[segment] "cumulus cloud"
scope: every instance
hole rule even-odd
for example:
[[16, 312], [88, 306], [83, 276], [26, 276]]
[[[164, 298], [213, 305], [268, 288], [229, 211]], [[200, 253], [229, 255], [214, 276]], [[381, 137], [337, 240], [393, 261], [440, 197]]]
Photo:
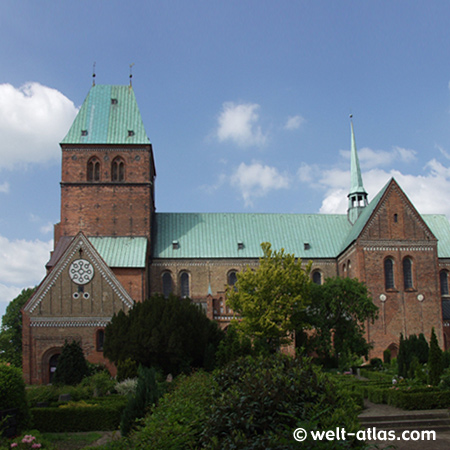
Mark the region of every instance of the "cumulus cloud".
[[0, 133], [2, 137], [0, 143], [0, 167], [13, 168], [18, 165], [45, 162], [59, 157], [60, 151], [58, 144], [62, 139], [72, 123], [77, 111], [74, 103], [58, 91], [35, 82], [31, 82], [17, 88], [9, 84], [0, 84]]
[[3, 182], [5, 183], [0, 184], [0, 193], [9, 193], [9, 189], [10, 187], [8, 182]]
[[300, 128], [300, 127], [305, 121], [305, 120], [302, 116], [298, 115], [290, 117], [289, 117], [284, 127], [284, 129], [289, 130], [294, 130]]
[[220, 142], [231, 141], [241, 147], [258, 146], [264, 145], [267, 141], [267, 135], [263, 134], [261, 128], [258, 124], [259, 116], [257, 112], [260, 107], [258, 104], [246, 103], [237, 104], [233, 102], [224, 103], [218, 119], [218, 127], [216, 133], [217, 137]]
[[261, 197], [273, 190], [284, 189], [288, 188], [290, 185], [290, 177], [286, 174], [282, 174], [274, 167], [263, 165], [258, 162], [253, 162], [249, 165], [242, 163], [240, 164], [231, 177], [231, 185], [239, 189], [244, 200], [246, 206], [251, 206], [253, 198]]
[[22, 240], [10, 240], [0, 235], [0, 316], [3, 315], [7, 305], [13, 299], [20, 293], [23, 288], [36, 286], [45, 276], [45, 265], [49, 258], [53, 245], [52, 241], [46, 241], [36, 240], [32, 241]]

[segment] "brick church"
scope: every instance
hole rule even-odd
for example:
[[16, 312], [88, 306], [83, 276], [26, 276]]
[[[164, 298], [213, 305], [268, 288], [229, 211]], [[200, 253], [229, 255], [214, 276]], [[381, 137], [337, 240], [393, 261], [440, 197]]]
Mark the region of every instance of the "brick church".
[[47, 264], [47, 274], [23, 310], [23, 370], [25, 381], [30, 384], [50, 383], [64, 340], [79, 340], [89, 362], [106, 364], [114, 374], [115, 369], [103, 356], [104, 329], [115, 313], [125, 311], [154, 293], [174, 294], [192, 299], [203, 307], [207, 315], [224, 329], [233, 316], [225, 303], [225, 286], [236, 282], [236, 273], [247, 267], [257, 266], [261, 251], [260, 244], [267, 240], [275, 250], [281, 248], [307, 261], [312, 261], [312, 281], [318, 283], [331, 276], [356, 277], [367, 285], [374, 302], [379, 308], [379, 319], [373, 324], [366, 324], [367, 340], [373, 344], [372, 356], [380, 356], [387, 347], [396, 355], [400, 333], [406, 335], [424, 333], [428, 340], [433, 326], [443, 349], [450, 346], [450, 301], [448, 281], [450, 266], [450, 224], [444, 215], [420, 215], [394, 178], [390, 180], [370, 203], [363, 185], [352, 124], [351, 131], [351, 175], [347, 215], [308, 214], [157, 213], [155, 207], [155, 164], [152, 146], [145, 131], [132, 86], [95, 85], [90, 90], [68, 133], [61, 143], [62, 159], [61, 188], [61, 219], [55, 226], [54, 249]]

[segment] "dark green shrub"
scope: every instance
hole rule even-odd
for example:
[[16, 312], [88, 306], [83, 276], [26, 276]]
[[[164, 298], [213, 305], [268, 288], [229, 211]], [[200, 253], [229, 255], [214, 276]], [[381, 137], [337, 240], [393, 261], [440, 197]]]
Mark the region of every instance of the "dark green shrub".
[[136, 423], [136, 420], [143, 418], [148, 411], [158, 400], [161, 395], [160, 389], [156, 381], [156, 372], [154, 368], [147, 368], [140, 366], [138, 370], [138, 381], [135, 395], [129, 397], [128, 402], [121, 419], [120, 428], [122, 436], [127, 436]]
[[66, 341], [64, 345], [60, 356], [59, 357], [57, 366], [53, 381], [55, 384], [66, 385], [75, 385], [81, 382], [82, 379], [89, 374], [89, 371], [86, 360], [84, 356], [83, 351], [79, 342], [73, 341], [69, 343]]
[[450, 367], [450, 351], [448, 350], [447, 350], [442, 353], [442, 361], [443, 369], [446, 369]]
[[25, 384], [23, 380], [21, 370], [8, 364], [0, 363], [0, 410], [5, 411], [3, 410], [17, 409], [16, 420], [17, 420], [18, 430], [21, 430], [28, 425], [29, 417], [29, 412], [25, 388]]
[[117, 374], [116, 378], [118, 382], [123, 381], [127, 379], [138, 378], [138, 366], [136, 362], [130, 358], [128, 358], [123, 361], [119, 361], [117, 367]]
[[391, 361], [391, 351], [388, 347], [388, 349], [384, 350], [383, 355], [383, 360], [384, 364], [389, 365], [390, 365]]
[[102, 399], [97, 399], [90, 401], [79, 402], [78, 406], [75, 402], [63, 407], [34, 408], [31, 410], [33, 425], [35, 428], [42, 432], [74, 432], [115, 430], [119, 427], [121, 416], [127, 402], [126, 398], [119, 396], [109, 396]]
[[102, 371], [88, 377], [85, 377], [81, 383], [81, 386], [86, 387], [89, 389], [93, 396], [97, 397], [106, 395], [109, 392], [113, 391], [116, 383], [111, 377], [109, 372]]
[[132, 448], [170, 450], [197, 448], [200, 435], [208, 418], [211, 405], [213, 401], [213, 394], [215, 383], [212, 376], [203, 372], [198, 372], [189, 377], [182, 375], [175, 382], [175, 386], [172, 391], [161, 398], [157, 407], [153, 408], [152, 414], [147, 415], [142, 424], [142, 428], [131, 437], [131, 441], [126, 448]]
[[[280, 449], [298, 448], [298, 443], [292, 439], [292, 430], [301, 427], [308, 430], [317, 429], [333, 429], [338, 425], [355, 432], [358, 428], [355, 404], [348, 395], [341, 394], [337, 385], [307, 358], [292, 358], [279, 354], [264, 358], [242, 358], [229, 365], [215, 375], [216, 388], [215, 399], [208, 420], [204, 425], [201, 442], [205, 448], [212, 449], [232, 448], [243, 449], [275, 448]], [[331, 447], [328, 441], [326, 448], [348, 448], [349, 442], [334, 442]]]
[[379, 358], [373, 358], [371, 359], [370, 360], [370, 364], [373, 369], [381, 369], [383, 367], [383, 363], [381, 359]]
[[37, 403], [57, 403], [60, 395], [69, 393], [72, 400], [77, 401], [91, 398], [93, 393], [90, 387], [81, 385], [75, 386], [62, 386], [50, 385], [46, 386], [43, 385], [39, 386], [31, 386], [27, 388], [27, 395], [30, 406], [33, 407], [37, 406]]
[[219, 344], [216, 355], [216, 358], [218, 367], [222, 367], [240, 357], [250, 355], [252, 351], [252, 345], [250, 339], [245, 336], [240, 336], [234, 327], [231, 324], [227, 329], [225, 337]]
[[430, 342], [430, 346], [428, 366], [428, 383], [435, 386], [439, 384], [441, 376], [443, 372], [442, 355], [442, 351], [439, 346], [435, 332], [434, 328], [433, 326]]

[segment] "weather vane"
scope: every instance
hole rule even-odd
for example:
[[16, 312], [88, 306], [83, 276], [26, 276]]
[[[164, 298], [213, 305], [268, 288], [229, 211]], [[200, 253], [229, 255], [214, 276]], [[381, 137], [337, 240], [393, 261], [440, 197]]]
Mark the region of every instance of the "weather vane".
[[130, 82], [130, 88], [132, 85], [132, 68], [134, 65], [134, 63], [133, 63], [129, 65], [130, 69], [130, 76], [129, 74]]

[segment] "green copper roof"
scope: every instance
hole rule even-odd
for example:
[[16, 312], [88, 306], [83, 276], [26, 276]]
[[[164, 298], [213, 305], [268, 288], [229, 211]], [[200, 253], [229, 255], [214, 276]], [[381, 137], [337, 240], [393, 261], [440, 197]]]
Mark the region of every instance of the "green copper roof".
[[150, 144], [149, 139], [146, 134], [133, 89], [129, 86], [96, 85], [91, 88], [68, 133], [61, 143], [68, 144]]
[[306, 260], [312, 258], [332, 258], [338, 254], [342, 243], [352, 228], [345, 215], [297, 214], [195, 213], [157, 213], [156, 218], [153, 245], [153, 258], [257, 258], [263, 255], [259, 244], [266, 241], [271, 243], [273, 248], [278, 250], [284, 248], [286, 252], [291, 253]]
[[89, 240], [109, 267], [118, 268], [118, 267], [137, 268], [146, 268], [147, 244], [147, 238], [143, 237], [88, 237]]
[[354, 133], [353, 122], [351, 122], [351, 188], [349, 194], [350, 195], [357, 193], [362, 194], [367, 194], [364, 188], [363, 184], [358, 155], [357, 152], [355, 137]]
[[442, 215], [422, 215], [422, 217], [434, 235], [438, 240], [438, 258], [450, 258], [450, 223], [446, 216]]

